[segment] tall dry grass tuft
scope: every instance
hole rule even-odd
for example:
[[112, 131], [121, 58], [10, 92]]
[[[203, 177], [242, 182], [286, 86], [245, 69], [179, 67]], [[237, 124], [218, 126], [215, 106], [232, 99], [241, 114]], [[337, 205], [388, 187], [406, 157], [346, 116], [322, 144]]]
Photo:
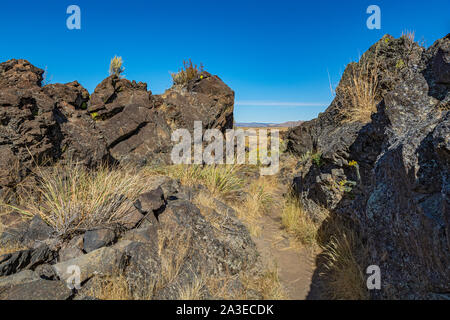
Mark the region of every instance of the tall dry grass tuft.
[[180, 69], [178, 73], [173, 73], [172, 75], [173, 83], [177, 85], [183, 85], [188, 83], [189, 81], [194, 79], [204, 71], [204, 67], [201, 63], [200, 66], [194, 65], [190, 58], [188, 61], [183, 61], [183, 67]]
[[203, 288], [206, 286], [205, 281], [206, 281], [203, 275], [195, 275], [193, 281], [189, 284], [183, 287], [179, 287], [179, 294], [178, 299], [181, 300], [199, 300], [203, 299]]
[[348, 231], [333, 236], [324, 248], [323, 255], [325, 258], [325, 262], [324, 266], [326, 271], [325, 275], [325, 279], [327, 286], [327, 294], [331, 299], [348, 300], [367, 300], [369, 297], [365, 281], [365, 277], [361, 265], [361, 259], [367, 255], [365, 248], [361, 245], [361, 241], [355, 232]]
[[349, 300], [363, 300], [369, 298], [364, 272], [368, 259], [368, 251], [360, 235], [351, 222], [347, 222], [340, 216], [330, 213], [328, 218], [324, 221], [319, 231], [317, 238], [322, 249], [321, 258], [322, 264], [320, 277], [323, 279], [324, 287], [324, 293], [328, 299]]
[[122, 274], [122, 276], [110, 277], [98, 278], [94, 278], [93, 281], [92, 286], [88, 292], [88, 295], [101, 300], [133, 300], [133, 297], [130, 291], [128, 283], [126, 279]]
[[39, 197], [29, 197], [26, 210], [15, 208], [19, 212], [31, 216], [40, 215], [43, 220], [55, 229], [56, 235], [66, 235], [70, 233], [83, 231], [97, 227], [119, 223], [129, 211], [133, 202], [143, 190], [145, 184], [142, 177], [131, 167], [110, 168], [106, 165], [98, 167], [95, 171], [73, 162], [63, 165], [56, 165], [52, 167], [37, 167], [34, 172], [40, 183], [37, 189]]
[[224, 200], [229, 200], [235, 198], [242, 192], [244, 185], [244, 180], [239, 171], [240, 171], [241, 167], [236, 165], [207, 165], [203, 166], [199, 165], [172, 165], [157, 169], [158, 172], [179, 180], [183, 185], [190, 186], [201, 184], [208, 188], [212, 195], [220, 198]]
[[347, 99], [349, 100], [350, 105], [342, 107], [340, 111], [344, 117], [346, 122], [359, 122], [366, 123], [371, 121], [371, 115], [377, 111], [377, 98], [378, 78], [379, 62], [377, 56], [378, 52], [376, 52], [374, 59], [360, 59], [359, 64], [353, 64], [350, 73], [348, 81], [338, 88], [338, 92]]
[[402, 34], [401, 37], [403, 37], [411, 41], [411, 42], [415, 42], [415, 31], [408, 30], [404, 30], [403, 32], [402, 30]]
[[286, 293], [284, 291], [281, 285], [279, 277], [279, 273], [277, 268], [268, 268], [261, 273], [257, 275], [253, 275], [249, 276], [248, 274], [240, 275], [244, 286], [244, 290], [238, 299], [242, 299], [246, 300], [252, 298], [248, 296], [252, 291], [257, 293], [261, 296], [262, 300], [283, 300], [287, 299]]
[[161, 277], [154, 289], [156, 292], [174, 281], [179, 274], [184, 263], [189, 258], [189, 254], [192, 247], [192, 235], [185, 229], [181, 228], [177, 228], [174, 230], [158, 230], [158, 245], [159, 255], [161, 258], [161, 269], [162, 267]]
[[294, 236], [298, 241], [304, 245], [313, 246], [317, 244], [317, 237], [319, 226], [309, 217], [308, 213], [304, 210], [302, 205], [298, 198], [291, 193], [286, 197], [281, 217], [283, 226], [287, 232]]
[[239, 218], [247, 227], [252, 236], [259, 236], [261, 229], [259, 225], [259, 219], [270, 210], [272, 209], [275, 203], [274, 199], [275, 189], [278, 185], [269, 177], [261, 177], [254, 181], [248, 186], [245, 198], [243, 202], [233, 203], [231, 204], [236, 211]]
[[114, 56], [110, 63], [109, 72], [110, 75], [114, 75], [118, 77], [122, 77], [122, 75], [125, 69], [123, 66], [123, 61], [122, 57]]

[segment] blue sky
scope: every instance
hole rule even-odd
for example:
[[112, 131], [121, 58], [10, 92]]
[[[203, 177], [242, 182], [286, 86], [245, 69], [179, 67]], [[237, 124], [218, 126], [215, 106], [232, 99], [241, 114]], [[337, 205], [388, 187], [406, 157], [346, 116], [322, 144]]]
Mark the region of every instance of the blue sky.
[[[450, 32], [450, 0], [407, 1], [403, 0], [287, 1], [222, 0], [180, 1], [129, 0], [125, 1], [73, 0], [21, 1], [3, 0], [0, 12], [0, 61], [16, 58], [25, 58], [38, 67], [47, 68], [53, 83], [77, 80], [91, 92], [99, 82], [107, 76], [109, 61], [115, 54], [124, 58], [126, 79], [146, 82], [153, 93], [161, 93], [171, 86], [170, 72], [177, 71], [184, 59], [190, 58], [197, 63], [202, 62], [208, 71], [221, 77], [236, 93], [235, 120], [239, 122], [281, 122], [291, 120], [309, 120], [325, 109], [333, 98], [329, 87], [328, 72], [335, 86], [346, 64], [355, 59], [386, 33], [398, 37], [406, 29], [415, 30], [417, 39], [423, 38], [428, 46]], [[73, 3], [81, 8], [81, 30], [68, 30], [66, 26], [66, 8]], [[381, 30], [368, 30], [366, 8], [374, 3], [381, 8]]]

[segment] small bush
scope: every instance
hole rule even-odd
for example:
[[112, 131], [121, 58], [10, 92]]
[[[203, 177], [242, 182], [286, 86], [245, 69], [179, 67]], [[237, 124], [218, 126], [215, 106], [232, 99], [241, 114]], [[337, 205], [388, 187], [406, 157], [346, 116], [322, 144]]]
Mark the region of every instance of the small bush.
[[311, 159], [313, 163], [314, 164], [318, 167], [320, 167], [323, 165], [322, 154], [320, 152], [316, 152], [318, 153], [311, 154]]
[[323, 254], [325, 258], [325, 267], [326, 273], [324, 274], [327, 288], [326, 292], [330, 298], [342, 300], [365, 300], [369, 298], [365, 280], [365, 276], [361, 267], [360, 259], [366, 256], [366, 249], [362, 246], [362, 242], [354, 231], [347, 230], [342, 232], [342, 230], [330, 238], [329, 242], [324, 248]]
[[37, 167], [34, 173], [41, 184], [37, 188], [40, 197], [29, 197], [26, 210], [17, 210], [28, 216], [40, 215], [45, 222], [54, 228], [57, 234], [62, 236], [75, 232], [80, 232], [97, 227], [119, 223], [132, 207], [132, 203], [144, 189], [145, 183], [142, 177], [131, 168], [124, 167], [112, 169], [102, 165], [94, 171], [88, 170], [84, 166], [71, 162], [65, 165], [57, 165], [51, 168]]
[[348, 81], [341, 87], [339, 89], [340, 94], [347, 99], [350, 105], [346, 105], [340, 109], [345, 122], [359, 122], [366, 123], [371, 121], [371, 115], [377, 111], [377, 100], [378, 76], [379, 64], [377, 56], [378, 52], [377, 52], [374, 59], [370, 59], [360, 60], [359, 64], [354, 64], [351, 69]]
[[183, 61], [183, 66], [179, 71], [178, 73], [173, 73], [172, 75], [173, 83], [176, 85], [184, 85], [186, 84], [190, 81], [198, 77], [204, 70], [204, 68], [202, 64], [200, 64], [199, 68], [198, 66], [193, 64], [193, 63], [190, 58], [188, 61]]
[[240, 167], [235, 165], [173, 165], [157, 169], [158, 173], [164, 174], [176, 179], [179, 179], [182, 184], [189, 186], [194, 186], [200, 184], [205, 185], [213, 195], [226, 200], [234, 198], [242, 192], [244, 184], [244, 179], [239, 174]]
[[299, 200], [294, 195], [290, 194], [286, 198], [284, 207], [282, 213], [282, 224], [286, 231], [291, 234], [301, 243], [305, 245], [316, 245], [316, 239], [319, 227], [308, 215], [308, 214], [303, 208]]
[[110, 75], [114, 75], [118, 77], [122, 77], [122, 73], [123, 73], [125, 69], [123, 66], [123, 62], [122, 57], [114, 56], [110, 63], [109, 72]]
[[411, 42], [415, 42], [415, 31], [405, 30], [403, 32], [402, 30], [402, 34], [401, 37], [405, 38], [411, 41]]

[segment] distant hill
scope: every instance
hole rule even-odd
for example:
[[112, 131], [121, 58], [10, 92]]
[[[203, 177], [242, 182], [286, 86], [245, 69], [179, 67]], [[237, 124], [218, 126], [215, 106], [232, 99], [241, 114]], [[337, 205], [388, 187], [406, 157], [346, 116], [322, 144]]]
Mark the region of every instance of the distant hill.
[[279, 123], [260, 123], [256, 122], [248, 123], [236, 123], [235, 126], [240, 127], [256, 128], [271, 127], [295, 127], [303, 123], [305, 121], [287, 121], [289, 122]]

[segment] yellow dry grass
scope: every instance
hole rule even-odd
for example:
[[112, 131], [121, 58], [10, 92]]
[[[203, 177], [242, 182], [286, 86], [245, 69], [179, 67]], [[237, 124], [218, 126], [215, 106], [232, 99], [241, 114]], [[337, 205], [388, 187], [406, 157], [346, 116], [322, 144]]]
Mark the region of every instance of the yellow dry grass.
[[288, 195], [285, 200], [284, 208], [283, 209], [281, 219], [282, 217], [282, 224], [286, 231], [295, 237], [300, 243], [304, 245], [313, 246], [317, 244], [317, 235], [319, 227], [309, 216], [307, 212], [305, 212], [300, 202], [296, 197], [292, 195]]
[[345, 84], [338, 88], [340, 94], [347, 98], [350, 104], [341, 108], [341, 112], [344, 117], [346, 122], [359, 122], [366, 123], [371, 121], [371, 115], [377, 111], [378, 100], [377, 102], [378, 75], [379, 63], [376, 52], [374, 59], [361, 59], [359, 63], [352, 66], [348, 80]]
[[326, 293], [331, 299], [348, 300], [365, 300], [369, 298], [368, 291], [366, 285], [365, 277], [360, 259], [364, 259], [367, 253], [356, 233], [349, 230], [332, 236], [329, 241], [324, 247], [323, 255], [325, 258], [325, 264], [324, 266], [326, 271], [324, 275], [327, 289]]
[[244, 180], [239, 172], [243, 166], [231, 165], [172, 165], [154, 169], [153, 170], [157, 173], [166, 175], [179, 180], [181, 184], [192, 187], [201, 184], [208, 188], [212, 195], [224, 200], [228, 200], [233, 198], [240, 194], [244, 186]]
[[81, 231], [120, 222], [129, 211], [135, 198], [144, 190], [145, 183], [144, 176], [140, 175], [133, 167], [110, 168], [105, 165], [99, 167], [95, 170], [88, 170], [84, 166], [71, 162], [64, 165], [56, 165], [52, 167], [36, 167], [34, 173], [42, 183], [34, 191], [38, 191], [39, 197], [27, 197], [27, 210], [9, 206], [27, 216], [40, 215], [44, 221], [54, 228], [58, 235], [63, 235], [77, 231]]

